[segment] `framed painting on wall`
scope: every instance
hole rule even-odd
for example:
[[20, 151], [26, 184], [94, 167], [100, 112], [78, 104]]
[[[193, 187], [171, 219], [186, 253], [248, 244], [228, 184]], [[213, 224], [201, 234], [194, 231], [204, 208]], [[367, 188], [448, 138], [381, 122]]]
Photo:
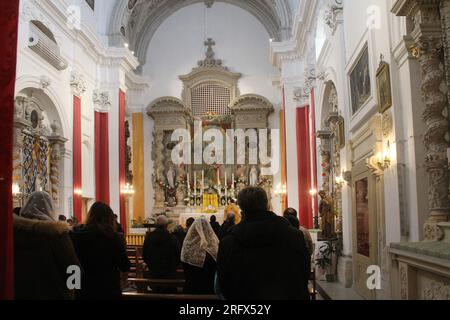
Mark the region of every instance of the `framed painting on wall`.
[[377, 81], [377, 91], [379, 110], [380, 113], [383, 113], [392, 106], [392, 97], [391, 88], [390, 73], [390, 69], [389, 64], [383, 61], [382, 57], [379, 68], [378, 68], [376, 77]]
[[366, 45], [363, 50], [355, 66], [350, 73], [350, 84], [352, 103], [352, 113], [354, 114], [367, 102], [371, 95], [371, 81], [370, 74], [369, 59], [368, 46]]

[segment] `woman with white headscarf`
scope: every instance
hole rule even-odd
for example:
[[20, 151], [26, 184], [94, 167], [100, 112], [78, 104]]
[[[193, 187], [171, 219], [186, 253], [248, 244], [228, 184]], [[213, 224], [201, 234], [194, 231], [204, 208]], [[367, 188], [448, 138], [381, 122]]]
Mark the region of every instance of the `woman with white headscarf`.
[[219, 241], [209, 222], [204, 218], [200, 218], [195, 221], [189, 230], [184, 241], [181, 255], [181, 259], [184, 268], [186, 281], [184, 291], [187, 294], [214, 294], [214, 282]]
[[14, 252], [15, 298], [30, 300], [57, 300], [72, 299], [73, 295], [67, 287], [67, 277], [71, 275], [67, 273], [68, 266], [79, 266], [79, 262], [77, 257], [69, 234], [70, 228], [67, 223], [56, 221], [52, 202], [49, 195], [44, 192], [34, 192], [29, 197], [26, 204], [21, 210], [18, 216], [14, 215]]

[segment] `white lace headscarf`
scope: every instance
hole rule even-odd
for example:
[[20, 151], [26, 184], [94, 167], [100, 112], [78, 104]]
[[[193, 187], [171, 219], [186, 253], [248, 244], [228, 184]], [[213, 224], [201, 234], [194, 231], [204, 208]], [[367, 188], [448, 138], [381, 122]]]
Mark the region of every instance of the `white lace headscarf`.
[[29, 197], [25, 205], [20, 212], [20, 216], [30, 219], [43, 220], [54, 220], [54, 211], [52, 202], [48, 193], [39, 191], [37, 192], [33, 192]]
[[189, 230], [183, 243], [181, 255], [181, 261], [190, 265], [203, 268], [207, 253], [217, 262], [217, 257], [219, 241], [210, 224], [205, 218], [198, 218], [192, 225]]

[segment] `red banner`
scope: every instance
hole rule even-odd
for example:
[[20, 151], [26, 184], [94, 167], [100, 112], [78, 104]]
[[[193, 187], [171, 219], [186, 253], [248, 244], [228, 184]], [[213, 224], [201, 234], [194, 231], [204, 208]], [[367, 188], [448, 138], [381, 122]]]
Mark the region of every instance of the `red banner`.
[[95, 166], [96, 200], [103, 202], [109, 205], [110, 203], [109, 167], [109, 114], [107, 113], [95, 112]]
[[311, 147], [309, 117], [309, 106], [297, 108], [297, 115], [296, 119], [297, 129], [297, 140], [298, 182], [299, 204], [299, 217], [301, 226], [311, 229], [313, 227], [312, 206], [312, 201], [310, 193], [312, 185], [311, 154]]
[[126, 197], [122, 192], [125, 186], [126, 181], [125, 174], [125, 155], [126, 151], [125, 140], [125, 109], [126, 97], [124, 92], [121, 89], [119, 92], [119, 174], [120, 196], [120, 221], [125, 232], [126, 232], [127, 228]]
[[82, 133], [81, 126], [82, 122], [81, 117], [81, 100], [78, 96], [74, 96], [73, 103], [73, 214], [81, 224], [82, 220], [82, 156]]
[[19, 0], [10, 0], [8, 1], [0, 1], [0, 24], [2, 31], [0, 34], [0, 40], [2, 44], [0, 51], [1, 60], [0, 61], [0, 100], [2, 103], [0, 107], [0, 131], [2, 135], [0, 142], [0, 181], [0, 206], [3, 210], [0, 210], [0, 300], [9, 299], [14, 299], [13, 248], [12, 183], [12, 165], [13, 131], [14, 98], [16, 71], [17, 39]]

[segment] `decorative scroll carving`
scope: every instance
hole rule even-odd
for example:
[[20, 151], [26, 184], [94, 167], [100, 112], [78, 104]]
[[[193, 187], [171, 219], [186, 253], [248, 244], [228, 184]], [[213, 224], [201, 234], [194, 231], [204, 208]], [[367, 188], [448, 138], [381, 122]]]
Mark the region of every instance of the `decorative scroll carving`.
[[110, 111], [111, 106], [110, 97], [110, 93], [107, 91], [95, 90], [93, 93], [93, 99], [94, 107], [96, 112], [107, 113]]
[[341, 19], [341, 18], [343, 11], [343, 1], [341, 0], [330, 0], [324, 17], [325, 22], [332, 31], [334, 33], [336, 30], [338, 23]]
[[83, 75], [79, 72], [74, 70], [71, 74], [70, 81], [70, 86], [72, 90], [72, 94], [76, 96], [80, 96], [84, 94], [86, 90], [87, 85]]
[[442, 283], [435, 281], [431, 280], [423, 290], [422, 293], [422, 299], [427, 300], [450, 300], [450, 285], [445, 285]]

